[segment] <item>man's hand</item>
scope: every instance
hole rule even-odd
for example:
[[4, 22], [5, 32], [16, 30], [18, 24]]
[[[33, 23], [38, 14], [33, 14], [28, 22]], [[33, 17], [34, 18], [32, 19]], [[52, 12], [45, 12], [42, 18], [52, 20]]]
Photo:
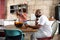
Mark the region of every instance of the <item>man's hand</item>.
[[28, 24], [24, 24], [27, 29], [29, 26]]
[[36, 26], [38, 24], [37, 20], [38, 22], [38, 18], [36, 18], [35, 23]]

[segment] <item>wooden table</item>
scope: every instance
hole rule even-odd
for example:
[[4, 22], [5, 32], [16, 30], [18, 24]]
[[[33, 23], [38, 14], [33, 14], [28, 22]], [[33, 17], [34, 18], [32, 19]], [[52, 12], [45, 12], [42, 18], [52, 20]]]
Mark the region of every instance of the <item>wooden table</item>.
[[23, 31], [25, 35], [25, 39], [23, 40], [31, 40], [31, 35], [36, 32], [37, 32], [38, 29], [26, 28], [18, 28]]
[[[30, 27], [27, 28], [23, 27], [21, 28], [17, 28], [19, 29], [23, 31], [24, 32], [35, 32], [39, 29], [28, 28]], [[16, 27], [13, 25], [9, 25], [4, 28], [12, 30], [10, 29], [16, 29]]]
[[[30, 40], [32, 38], [30, 38], [32, 34], [32, 33], [37, 32], [38, 29], [34, 29], [27, 27], [29, 28], [27, 28], [21, 27], [23, 28], [18, 28], [23, 31], [25, 35], [25, 40]], [[9, 30], [14, 29], [15, 29], [17, 28], [13, 25], [9, 25], [5, 27], [7, 28], [5, 29], [11, 29]]]
[[24, 32], [35, 32], [39, 29], [28, 28], [18, 28]]

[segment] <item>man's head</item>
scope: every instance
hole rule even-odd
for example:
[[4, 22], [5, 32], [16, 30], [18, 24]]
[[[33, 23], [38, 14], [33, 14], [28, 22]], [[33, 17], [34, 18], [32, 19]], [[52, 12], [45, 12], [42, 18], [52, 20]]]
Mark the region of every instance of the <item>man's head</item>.
[[36, 17], [40, 17], [41, 15], [41, 9], [37, 9], [35, 13], [35, 15]]

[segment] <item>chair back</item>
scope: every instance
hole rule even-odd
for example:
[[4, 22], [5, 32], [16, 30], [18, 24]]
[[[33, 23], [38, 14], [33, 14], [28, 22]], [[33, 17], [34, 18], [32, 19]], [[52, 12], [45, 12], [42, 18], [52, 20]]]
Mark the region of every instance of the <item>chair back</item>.
[[4, 31], [7, 37], [8, 36], [15, 36], [22, 35], [22, 31], [18, 30], [4, 30]]
[[58, 29], [58, 22], [55, 20], [52, 25], [51, 28], [52, 26], [52, 37], [53, 37]]
[[[9, 37], [15, 37], [17, 36], [22, 37], [18, 39], [20, 40], [24, 40], [23, 32], [20, 30], [15, 29], [13, 30], [6, 30], [8, 29], [4, 30], [5, 34], [6, 40], [10, 40], [9, 39]], [[10, 38], [10, 39], [15, 40], [17, 39], [14, 39]]]

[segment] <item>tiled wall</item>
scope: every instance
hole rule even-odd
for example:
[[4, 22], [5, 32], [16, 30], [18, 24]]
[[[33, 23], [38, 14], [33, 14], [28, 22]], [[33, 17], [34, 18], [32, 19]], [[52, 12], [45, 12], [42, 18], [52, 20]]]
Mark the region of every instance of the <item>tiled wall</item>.
[[53, 15], [54, 17], [54, 13], [55, 7], [59, 2], [59, 0], [7, 0], [7, 13], [8, 17], [7, 15], [8, 20], [11, 16], [15, 16], [11, 14], [10, 13], [10, 5], [23, 4], [25, 3], [28, 4], [28, 15], [30, 16], [31, 13], [35, 13], [36, 9], [41, 9], [42, 10], [42, 14], [47, 15], [45, 16], [49, 17]]

